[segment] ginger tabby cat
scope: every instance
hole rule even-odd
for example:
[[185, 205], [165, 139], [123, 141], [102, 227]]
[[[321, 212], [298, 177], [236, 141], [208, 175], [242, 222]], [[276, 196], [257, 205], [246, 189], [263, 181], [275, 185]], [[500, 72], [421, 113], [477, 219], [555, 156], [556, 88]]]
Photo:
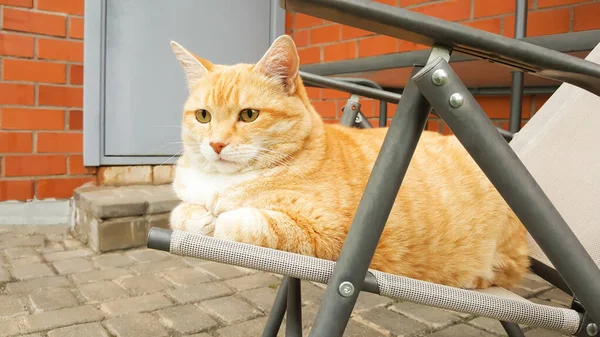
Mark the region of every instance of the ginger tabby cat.
[[[240, 242], [333, 260], [337, 258], [388, 128], [360, 129], [325, 124], [312, 106], [298, 73], [299, 59], [293, 39], [285, 35], [278, 38], [257, 64], [216, 65], [191, 53], [175, 42], [170, 43], [186, 75], [190, 95], [184, 105], [182, 132], [184, 151], [177, 163], [173, 187], [182, 203], [173, 210], [170, 221], [173, 228]], [[511, 287], [518, 283], [529, 266], [526, 230], [455, 137], [424, 131], [372, 261], [371, 269], [461, 288], [485, 288], [492, 285]]]

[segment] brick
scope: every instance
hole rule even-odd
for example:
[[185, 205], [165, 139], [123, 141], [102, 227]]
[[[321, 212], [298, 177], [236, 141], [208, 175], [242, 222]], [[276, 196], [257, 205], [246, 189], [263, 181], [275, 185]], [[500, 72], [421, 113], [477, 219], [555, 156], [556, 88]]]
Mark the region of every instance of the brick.
[[311, 103], [313, 107], [320, 116], [326, 118], [334, 118], [336, 117], [338, 113], [339, 113], [341, 117], [341, 109], [338, 109], [338, 106], [336, 101], [313, 101]]
[[174, 290], [167, 291], [167, 295], [173, 299], [178, 304], [187, 304], [230, 295], [235, 292], [229, 288], [222, 282], [214, 282], [210, 283], [200, 284], [192, 286], [174, 289]]
[[111, 268], [113, 269], [96, 270], [75, 274], [69, 276], [77, 283], [86, 283], [90, 282], [106, 280], [110, 280], [126, 276], [131, 274], [128, 270], [121, 268]]
[[134, 263], [131, 259], [119, 252], [120, 253], [112, 253], [100, 255], [92, 259], [94, 264], [98, 267], [103, 269], [110, 268], [127, 267]]
[[38, 176], [43, 175], [66, 174], [66, 157], [63, 155], [32, 155], [28, 156], [5, 156], [5, 166], [4, 168], [5, 176]]
[[451, 21], [458, 21], [465, 20], [470, 18], [470, 4], [471, 0], [447, 0], [449, 1], [437, 2], [429, 4], [410, 9], [413, 11], [422, 14], [435, 17], [446, 20]]
[[448, 311], [411, 302], [401, 302], [390, 307], [390, 310], [397, 312], [405, 316], [421, 323], [425, 324], [431, 328], [438, 329], [448, 326], [457, 321], [461, 318]]
[[110, 301], [100, 305], [101, 310], [109, 315], [114, 316], [133, 313], [152, 311], [168, 307], [172, 305], [171, 301], [161, 294], [152, 294], [148, 295]]
[[70, 70], [69, 81], [70, 84], [78, 85], [82, 85], [83, 83], [83, 65], [71, 64], [69, 67]]
[[497, 34], [501, 34], [502, 22], [500, 18], [489, 19], [472, 21], [461, 23], [463, 25], [478, 29]]
[[33, 7], [33, 0], [0, 0], [0, 4], [2, 5], [6, 5], [22, 7], [31, 8]]
[[31, 180], [5, 180], [0, 182], [0, 201], [13, 200], [28, 200], [33, 199], [34, 193], [34, 182]]
[[85, 257], [93, 255], [92, 251], [86, 248], [82, 249], [59, 252], [44, 254], [44, 258], [48, 261], [51, 262], [55, 261], [71, 259]]
[[107, 333], [100, 323], [87, 323], [85, 324], [75, 325], [73, 326], [56, 329], [48, 332], [48, 337], [79, 337], [83, 336], [88, 337], [109, 337], [108, 333]]
[[56, 153], [57, 152], [83, 152], [83, 137], [82, 133], [47, 132], [39, 132], [37, 136], [37, 150], [39, 153], [48, 152]]
[[323, 20], [322, 19], [307, 15], [300, 13], [295, 13], [294, 20], [294, 29], [299, 29], [313, 27], [323, 24]]
[[341, 36], [342, 40], [346, 40], [353, 39], [370, 35], [372, 35], [375, 33], [368, 31], [364, 30], [350, 26], [343, 25], [341, 29]]
[[600, 12], [600, 3], [597, 2], [579, 6], [578, 6], [573, 9], [573, 31], [581, 31], [595, 29], [600, 29], [600, 20], [598, 20], [598, 16]]
[[100, 320], [104, 317], [98, 310], [91, 306], [82, 306], [78, 307], [75, 307], [39, 313], [26, 317], [25, 321], [28, 331], [33, 332], [52, 329], [64, 326], [91, 322]]
[[82, 130], [83, 128], [83, 111], [81, 110], [70, 110], [69, 112], [68, 127], [69, 130]]
[[40, 85], [38, 88], [38, 93], [39, 95], [38, 100], [40, 105], [74, 107], [82, 107], [83, 101], [83, 89], [75, 87]]
[[208, 300], [203, 302], [200, 305], [228, 324], [236, 323], [254, 318], [261, 314], [261, 313], [245, 302], [232, 296], [231, 296]]
[[[269, 287], [263, 287], [261, 288], [253, 289], [240, 292], [239, 295], [243, 297], [250, 302], [257, 308], [264, 312], [269, 312], [274, 302], [276, 296], [277, 290]], [[304, 300], [304, 297], [301, 298]]]
[[0, 131], [0, 153], [31, 153], [33, 148], [32, 139], [32, 132], [4, 132]]
[[341, 27], [338, 23], [333, 25], [321, 27], [310, 29], [310, 44], [312, 45], [339, 41], [341, 37]]
[[325, 88], [324, 87], [321, 91], [321, 98], [326, 100], [329, 99], [348, 99], [350, 94], [345, 92], [333, 89]]
[[136, 314], [113, 318], [106, 320], [104, 324], [109, 331], [116, 337], [133, 337], [142, 336], [165, 337], [169, 336], [166, 330], [161, 326], [153, 315], [146, 313], [141, 314]]
[[37, 8], [41, 10], [72, 14], [77, 15], [84, 16], [84, 0], [37, 0]]
[[164, 273], [164, 278], [168, 281], [176, 286], [186, 286], [209, 282], [214, 281], [216, 278], [207, 273], [197, 269], [187, 268], [181, 268], [168, 271]]
[[258, 288], [266, 286], [276, 285], [280, 283], [280, 279], [270, 274], [264, 273], [258, 273], [250, 275], [225, 281], [227, 285], [240, 291], [251, 289]]
[[310, 87], [305, 87], [308, 97], [313, 100], [319, 100], [321, 97], [321, 90], [320, 88]]
[[[510, 98], [505, 96], [476, 96], [476, 100], [481, 107], [491, 119], [508, 119], [510, 112]], [[523, 96], [522, 107], [522, 114], [524, 118], [530, 118], [531, 96]]]
[[384, 308], [377, 308], [359, 315], [364, 319], [370, 321], [383, 328], [392, 331], [396, 334], [402, 335], [417, 334], [427, 331], [427, 326], [423, 324], [396, 313]]
[[165, 281], [161, 280], [158, 276], [154, 275], [142, 275], [138, 276], [128, 277], [118, 279], [116, 282], [119, 284], [130, 293], [135, 296], [153, 293], [169, 289], [170, 287]]
[[94, 269], [92, 264], [89, 260], [82, 258], [73, 258], [75, 259], [64, 260], [60, 260], [53, 263], [54, 268], [58, 271], [58, 273], [62, 275], [66, 275], [76, 273], [92, 270]]
[[440, 330], [430, 335], [429, 337], [453, 337], [457, 336], [466, 337], [491, 337], [495, 335], [493, 335], [472, 327], [465, 324], [457, 324], [442, 330]]
[[218, 326], [218, 322], [216, 321], [207, 314], [197, 307], [193, 305], [185, 305], [156, 311], [161, 321], [167, 328], [172, 329], [182, 334], [187, 334], [201, 332]]
[[64, 129], [65, 121], [65, 110], [45, 109], [13, 108], [2, 108], [1, 123], [3, 129], [22, 130], [60, 130]]
[[293, 39], [295, 43], [297, 48], [309, 46], [310, 40], [310, 30], [301, 30], [303, 31], [294, 32], [293, 37]]
[[115, 283], [110, 281], [99, 281], [97, 282], [87, 283], [79, 286], [79, 291], [84, 299], [88, 302], [101, 302], [118, 298], [122, 298], [127, 296], [127, 293]]
[[0, 83], [0, 104], [28, 105], [34, 105], [34, 86], [29, 84], [2, 83]]
[[325, 46], [323, 48], [323, 62], [330, 62], [348, 59], [353, 59], [357, 57], [357, 43], [354, 41], [347, 42], [343, 42]]
[[40, 38], [38, 40], [38, 58], [43, 59], [61, 60], [75, 62], [83, 62], [83, 41], [56, 40]]
[[0, 296], [0, 319], [9, 318], [17, 316], [27, 315], [28, 313], [26, 304], [22, 297], [17, 295], [10, 295], [6, 296]]
[[201, 269], [213, 275], [219, 279], [229, 279], [242, 276], [248, 273], [237, 267], [230, 265], [212, 262], [201, 264], [200, 269]]
[[321, 60], [321, 47], [311, 47], [307, 48], [300, 48], [298, 49], [298, 53], [301, 65], [302, 64], [306, 64], [319, 63]]
[[45, 264], [41, 263], [33, 263], [31, 264], [25, 264], [13, 265], [12, 269], [12, 273], [15, 278], [19, 280], [24, 280], [44, 277], [47, 276], [53, 276], [54, 274], [52, 270]]
[[68, 34], [70, 38], [81, 39], [85, 38], [84, 37], [84, 19], [82, 18], [70, 17], [69, 20], [68, 28], [69, 32]]
[[17, 31], [57, 36], [66, 36], [66, 20], [65, 16], [48, 14], [17, 9], [9, 8], [4, 8], [3, 13], [3, 29]]
[[358, 45], [359, 54], [357, 55], [360, 57], [365, 57], [386, 54], [395, 53], [397, 50], [397, 40], [393, 38], [386, 36], [373, 36], [375, 37], [370, 37], [359, 40]]
[[511, 13], [515, 13], [515, 1], [508, 1], [492, 2], [484, 0], [474, 0], [474, 6], [473, 13], [475, 18], [505, 14]]
[[64, 64], [30, 60], [14, 59], [5, 59], [3, 62], [3, 79], [13, 81], [27, 81], [49, 83], [66, 83], [66, 65]]
[[29, 294], [29, 300], [34, 311], [39, 312], [60, 309], [79, 305], [78, 301], [68, 288], [55, 288], [53, 289], [45, 289], [37, 290]]
[[146, 274], [151, 273], [162, 272], [170, 269], [174, 269], [178, 268], [185, 267], [185, 265], [181, 260], [175, 259], [167, 260], [156, 262], [141, 263], [132, 267], [131, 266], [131, 270], [139, 274]]
[[16, 56], [25, 57], [33, 57], [34, 53], [34, 41], [33, 37], [13, 34], [0, 33], [0, 55]]
[[538, 0], [537, 3], [538, 8], [543, 8], [559, 6], [574, 4], [579, 3], [586, 2], [589, 0]]
[[[570, 17], [570, 8], [562, 8], [564, 9], [549, 10], [545, 11], [531, 12], [528, 13], [526, 34], [528, 37], [553, 34], [566, 33], [569, 31]], [[504, 18], [504, 35], [510, 37], [514, 37], [514, 28], [515, 20], [514, 15]]]

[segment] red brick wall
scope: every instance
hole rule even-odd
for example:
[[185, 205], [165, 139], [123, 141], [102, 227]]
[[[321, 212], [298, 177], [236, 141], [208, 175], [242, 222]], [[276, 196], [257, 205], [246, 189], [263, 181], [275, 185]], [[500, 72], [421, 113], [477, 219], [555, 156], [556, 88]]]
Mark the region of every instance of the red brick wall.
[[95, 170], [83, 168], [82, 153], [83, 50], [83, 30], [84, 0], [0, 0], [0, 162], [0, 201], [13, 199], [20, 200], [70, 197], [75, 187], [95, 179]]
[[[302, 64], [321, 63], [415, 50], [424, 48], [412, 43], [374, 34], [359, 29], [330, 22], [318, 18], [296, 13], [287, 13], [286, 22], [286, 32], [293, 37], [298, 47]], [[401, 7], [417, 12], [461, 23], [465, 25], [510, 37], [514, 36], [515, 0], [375, 0], [378, 2]], [[600, 29], [600, 0], [529, 0], [529, 8], [527, 36], [536, 36], [594, 29]], [[349, 95], [335, 90], [310, 88], [309, 93], [316, 108], [328, 122], [337, 123], [341, 115], [341, 110]], [[508, 130], [509, 96], [480, 96], [476, 99], [496, 124]], [[523, 116], [526, 120], [532, 116], [547, 99], [547, 95], [528, 95], [523, 97]], [[372, 117], [372, 124], [377, 125], [379, 102], [366, 99], [361, 99], [362, 109], [367, 117]], [[430, 119], [428, 129], [450, 133], [438, 119]], [[392, 117], [396, 107], [388, 103], [388, 117]]]

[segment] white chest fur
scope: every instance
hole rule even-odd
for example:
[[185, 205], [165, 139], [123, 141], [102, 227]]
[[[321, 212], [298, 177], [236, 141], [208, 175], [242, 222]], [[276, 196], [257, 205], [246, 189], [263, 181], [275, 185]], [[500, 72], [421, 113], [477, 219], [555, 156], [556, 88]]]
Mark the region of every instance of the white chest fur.
[[187, 202], [206, 205], [214, 201], [215, 196], [220, 195], [228, 189], [247, 181], [257, 178], [259, 174], [254, 172], [238, 174], [219, 174], [215, 173], [209, 174], [203, 173], [189, 168], [177, 166], [174, 187], [175, 191], [180, 199]]

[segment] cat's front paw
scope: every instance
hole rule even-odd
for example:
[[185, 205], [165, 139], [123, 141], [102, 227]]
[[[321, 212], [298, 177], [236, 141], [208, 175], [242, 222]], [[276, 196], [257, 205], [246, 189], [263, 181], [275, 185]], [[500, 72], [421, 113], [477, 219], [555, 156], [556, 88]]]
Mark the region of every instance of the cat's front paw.
[[262, 213], [255, 209], [251, 208], [240, 208], [235, 210], [224, 212], [217, 217], [215, 222], [214, 237], [222, 239], [262, 246], [268, 246], [272, 238], [272, 235], [269, 228], [268, 221]]
[[204, 235], [212, 235], [215, 227], [215, 220], [212, 214], [210, 214], [204, 206], [185, 202], [183, 202], [172, 211], [170, 217], [170, 225], [172, 229], [176, 229]]

